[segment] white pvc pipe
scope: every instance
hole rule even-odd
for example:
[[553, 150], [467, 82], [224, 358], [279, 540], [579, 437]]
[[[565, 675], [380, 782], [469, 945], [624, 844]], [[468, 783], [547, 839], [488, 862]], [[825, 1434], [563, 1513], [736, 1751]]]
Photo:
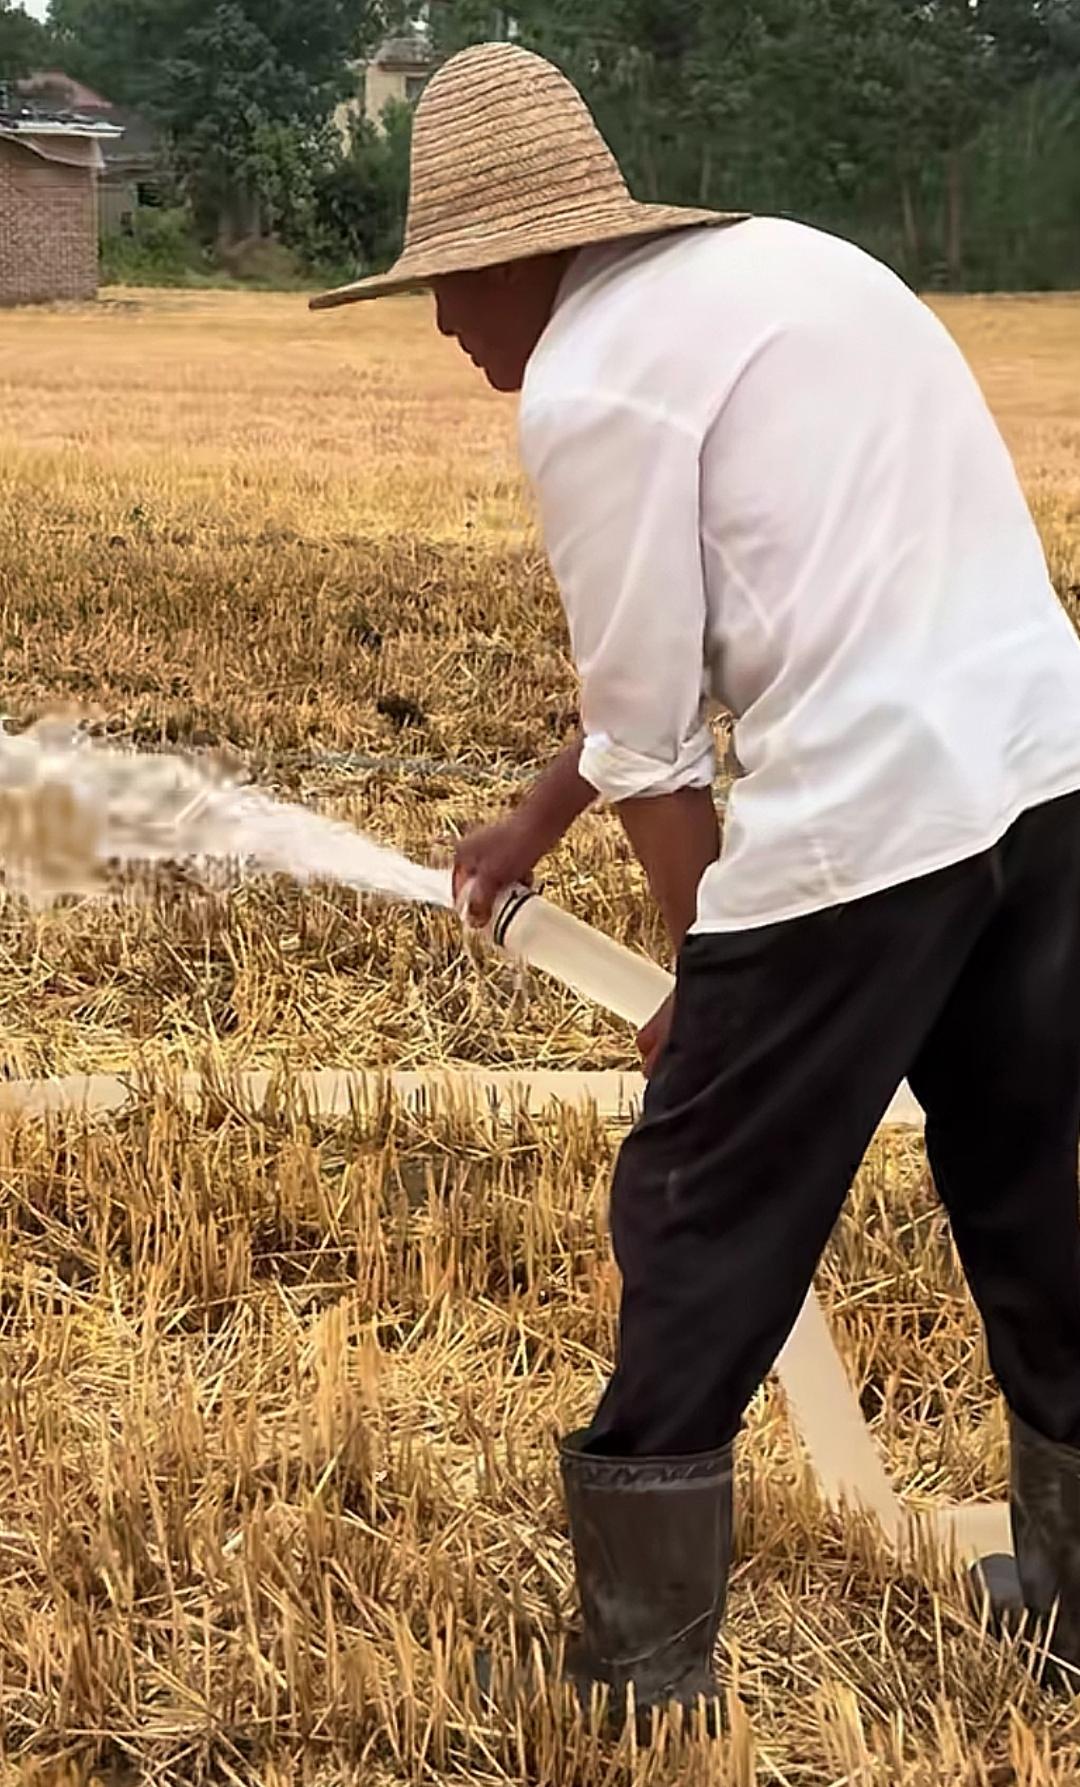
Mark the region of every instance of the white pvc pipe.
[[638, 1029], [645, 1025], [672, 992], [673, 977], [653, 960], [635, 953], [540, 896], [523, 889], [509, 889], [497, 902], [488, 931], [492, 940], [511, 955], [547, 973], [574, 992], [607, 1009]]
[[[829, 1503], [850, 1502], [876, 1516], [887, 1538], [896, 1545], [919, 1524], [963, 1559], [1010, 1549], [1008, 1507], [1001, 1503], [939, 1507], [914, 1522], [895, 1496], [813, 1290], [775, 1367], [791, 1413]], [[654, 962], [632, 952], [536, 896], [513, 889], [499, 902], [488, 934], [508, 951], [639, 1028], [646, 1023], [673, 988], [673, 978]], [[521, 1093], [570, 1103], [585, 1097], [604, 1113], [623, 1115], [642, 1087], [638, 1076], [445, 1070], [422, 1074], [386, 1075], [396, 1095], [410, 1101], [455, 1094], [505, 1100]], [[119, 1076], [99, 1075], [52, 1081], [10, 1082], [0, 1087], [0, 1111], [43, 1116], [59, 1111], [114, 1113], [127, 1105], [136, 1086]], [[385, 1081], [380, 1074], [332, 1072], [291, 1076], [289, 1086], [316, 1111], [339, 1116], [374, 1093]], [[274, 1086], [274, 1076], [264, 1072], [224, 1076], [244, 1104], [258, 1110]], [[922, 1112], [904, 1084], [882, 1121], [919, 1126]], [[176, 1088], [185, 1103], [197, 1104], [212, 1084], [204, 1075], [179, 1075]]]
[[[911, 1514], [896, 1496], [812, 1287], [775, 1367], [794, 1424], [806, 1448], [827, 1502], [834, 1506], [850, 1504], [876, 1517], [887, 1540], [899, 1550], [927, 1535], [962, 1562], [1013, 1549], [1007, 1503], [942, 1505], [922, 1514]], [[487, 934], [496, 944], [641, 1029], [673, 989], [674, 979], [654, 962], [632, 952], [526, 890], [512, 888], [498, 902]], [[921, 1127], [923, 1113], [906, 1082], [902, 1083], [881, 1121]]]
[[[889, 1539], [897, 1541], [904, 1526], [904, 1512], [891, 1485], [812, 1288], [796, 1325], [775, 1366], [792, 1417], [816, 1469], [822, 1489], [830, 1503], [851, 1502], [876, 1515]], [[634, 953], [541, 898], [522, 889], [510, 889], [497, 904], [487, 933], [497, 945], [641, 1029], [673, 990], [674, 979], [655, 962]], [[904, 1087], [899, 1098], [905, 1106], [914, 1101]]]
[[[379, 1099], [387, 1089], [412, 1109], [461, 1100], [490, 1112], [511, 1110], [524, 1097], [532, 1108], [587, 1105], [606, 1117], [624, 1119], [641, 1097], [644, 1082], [639, 1074], [597, 1071], [442, 1069], [413, 1072], [337, 1070], [290, 1074], [284, 1087], [274, 1072], [223, 1069], [221, 1075], [188, 1072], [141, 1082], [138, 1070], [130, 1077], [104, 1074], [0, 1083], [0, 1113], [37, 1119], [67, 1113], [82, 1117], [110, 1117], [130, 1107], [140, 1093], [166, 1089], [187, 1108], [198, 1109], [209, 1095], [225, 1092], [244, 1110], [258, 1116], [270, 1098], [279, 1099], [283, 1089], [314, 1115], [338, 1119]], [[816, 1300], [810, 1297], [781, 1360], [780, 1369], [790, 1408], [828, 1500], [836, 1504], [846, 1498], [875, 1513], [893, 1543], [897, 1542], [895, 1499], [875, 1496], [875, 1474], [858, 1465], [865, 1442], [855, 1425], [862, 1417]], [[911, 1521], [903, 1509], [905, 1535], [917, 1526], [963, 1559], [1011, 1549], [1008, 1506], [999, 1503], [939, 1506]], [[893, 1101], [896, 1114], [886, 1121], [916, 1123], [918, 1110]]]

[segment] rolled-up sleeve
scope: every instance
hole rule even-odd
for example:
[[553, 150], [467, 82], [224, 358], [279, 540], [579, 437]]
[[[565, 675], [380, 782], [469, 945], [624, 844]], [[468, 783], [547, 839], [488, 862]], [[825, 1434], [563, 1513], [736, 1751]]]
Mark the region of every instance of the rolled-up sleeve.
[[708, 715], [705, 642], [706, 612], [700, 541], [700, 445], [692, 432], [649, 408], [590, 394], [566, 394], [524, 405], [521, 420], [522, 455], [538, 499], [545, 544], [560, 591], [580, 680], [584, 744], [579, 773], [610, 802], [710, 785], [715, 771], [715, 753]]

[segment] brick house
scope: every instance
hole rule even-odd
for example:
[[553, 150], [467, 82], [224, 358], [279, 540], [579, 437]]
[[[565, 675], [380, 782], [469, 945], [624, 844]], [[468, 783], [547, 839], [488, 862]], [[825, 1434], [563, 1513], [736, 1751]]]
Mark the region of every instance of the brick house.
[[391, 103], [415, 106], [435, 66], [435, 57], [427, 37], [417, 31], [411, 36], [387, 38], [370, 60], [351, 65], [358, 86], [355, 95], [338, 106], [335, 113], [335, 122], [344, 142], [348, 143], [354, 120], [361, 116], [378, 129], [382, 128], [384, 109]]
[[116, 125], [121, 130], [101, 141], [104, 164], [98, 179], [98, 221], [101, 236], [130, 232], [136, 213], [145, 205], [157, 205], [161, 199], [165, 146], [160, 132], [146, 117], [130, 107], [118, 106], [95, 90], [58, 69], [39, 69], [14, 83], [13, 92], [31, 110], [48, 115]]
[[50, 117], [24, 110], [0, 112], [0, 305], [90, 298], [96, 294], [98, 282], [97, 180], [103, 165], [102, 144], [122, 134], [117, 126], [75, 117]]

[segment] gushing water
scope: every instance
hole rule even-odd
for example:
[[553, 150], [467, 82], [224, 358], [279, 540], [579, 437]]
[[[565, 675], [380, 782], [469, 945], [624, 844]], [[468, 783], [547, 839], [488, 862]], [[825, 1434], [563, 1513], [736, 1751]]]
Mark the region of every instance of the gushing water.
[[418, 865], [352, 828], [238, 782], [233, 772], [220, 764], [173, 755], [128, 751], [96, 744], [70, 723], [46, 719], [17, 736], [0, 729], [0, 865], [7, 886], [40, 904], [67, 894], [86, 895], [102, 891], [109, 866], [162, 863], [239, 864], [246, 874], [281, 874], [300, 882], [323, 880], [386, 896], [444, 907], [453, 905], [449, 872]]

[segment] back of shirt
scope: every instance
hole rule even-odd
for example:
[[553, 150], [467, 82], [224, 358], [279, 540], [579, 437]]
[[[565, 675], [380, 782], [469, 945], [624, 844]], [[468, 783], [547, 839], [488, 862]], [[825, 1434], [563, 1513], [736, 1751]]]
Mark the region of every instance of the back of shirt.
[[850, 244], [791, 222], [760, 219], [638, 246], [587, 251], [576, 260], [528, 373], [522, 406], [522, 443], [582, 677], [583, 774], [612, 800], [706, 782], [713, 767], [705, 716], [709, 695], [733, 712], [740, 776], [730, 796], [721, 859], [700, 886], [698, 929], [720, 930], [774, 921], [891, 886], [988, 848], [1023, 809], [1080, 787], [1080, 645], [1050, 586], [1043, 553], [1007, 451], [967, 364], [939, 320], [893, 274]]

